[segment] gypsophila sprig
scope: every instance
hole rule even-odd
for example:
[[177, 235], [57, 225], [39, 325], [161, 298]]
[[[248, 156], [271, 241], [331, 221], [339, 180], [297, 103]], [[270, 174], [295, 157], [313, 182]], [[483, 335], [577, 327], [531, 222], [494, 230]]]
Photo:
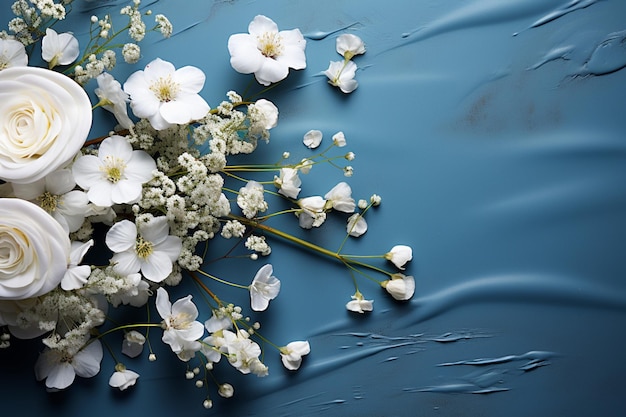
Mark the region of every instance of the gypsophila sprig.
[[[347, 240], [364, 235], [369, 225], [365, 219], [382, 202], [377, 193], [365, 198], [344, 179], [354, 173], [355, 152], [339, 149], [348, 146], [345, 132], [335, 129], [324, 147], [324, 133], [313, 126], [291, 143], [304, 143], [304, 156], [292, 149], [276, 151], [276, 162], [256, 161], [255, 150], [268, 144], [279, 121], [279, 106], [258, 93], [248, 97], [226, 89], [225, 98], [212, 109], [203, 95], [205, 72], [200, 68], [151, 56], [145, 68], [136, 69], [125, 81], [110, 74], [118, 62], [118, 50], [128, 66], [141, 60], [140, 42], [153, 30], [167, 38], [173, 35], [173, 26], [166, 16], [141, 7], [141, 0], [134, 0], [117, 12], [91, 16], [74, 33], [58, 32], [51, 27], [71, 12], [71, 1], [17, 0], [12, 7], [13, 16], [0, 37], [0, 180], [0, 348], [11, 349], [11, 337], [39, 342], [41, 354], [34, 364], [35, 376], [50, 390], [67, 390], [77, 379], [97, 376], [106, 350], [116, 364], [108, 369], [108, 385], [117, 390], [130, 390], [142, 380], [129, 361], [142, 356], [159, 366], [152, 344], [162, 341], [182, 364], [181, 374], [197, 389], [208, 390], [198, 403], [211, 409], [215, 393], [224, 399], [236, 396], [237, 388], [213, 374], [214, 367], [226, 365], [238, 373], [267, 376], [273, 359], [291, 372], [306, 366], [306, 357], [316, 346], [307, 340], [273, 342], [266, 337], [258, 314], [281, 301], [281, 287], [292, 286], [298, 277], [283, 267], [271, 247], [278, 238], [347, 266], [345, 276], [353, 281], [356, 290], [344, 307], [359, 314], [373, 311], [373, 299], [365, 299], [359, 289], [360, 277], [381, 287], [395, 300], [408, 301], [415, 292], [415, 278], [404, 273], [414, 254], [408, 245], [393, 245], [391, 250], [377, 254], [345, 254]], [[275, 22], [260, 14], [249, 24], [248, 33], [233, 34], [227, 44], [235, 71], [253, 74], [263, 86], [285, 79], [290, 69], [306, 69], [305, 41], [299, 29], [279, 31]], [[337, 37], [337, 50], [345, 60], [329, 70], [331, 82], [346, 92], [356, 89], [352, 58], [366, 51], [363, 42], [354, 35]], [[330, 216], [338, 216], [345, 225], [344, 239], [334, 251], [296, 236], [306, 229], [326, 227]], [[91, 137], [92, 115], [102, 113], [98, 106], [113, 114], [115, 124], [105, 136]], [[316, 166], [324, 164], [334, 168], [338, 178], [324, 185], [316, 177]], [[213, 263], [227, 259], [237, 261], [226, 278], [211, 273]], [[241, 291], [241, 300], [222, 300], [219, 291], [225, 285]], [[38, 42], [45, 68], [26, 66]], [[173, 286], [189, 292], [170, 302]], [[273, 259], [257, 268], [252, 264], [260, 259]], [[117, 346], [125, 361], [121, 362], [112, 346]], [[224, 239], [229, 249], [215, 242]], [[278, 138], [281, 148], [288, 141]], [[154, 27], [146, 22], [154, 16]]]

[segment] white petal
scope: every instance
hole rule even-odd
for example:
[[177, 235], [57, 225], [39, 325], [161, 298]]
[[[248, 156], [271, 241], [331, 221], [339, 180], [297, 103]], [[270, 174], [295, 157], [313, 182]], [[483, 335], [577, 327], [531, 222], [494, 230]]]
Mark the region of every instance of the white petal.
[[169, 276], [173, 268], [172, 261], [164, 254], [155, 252], [148, 257], [146, 261], [141, 264], [141, 271], [145, 278], [153, 282], [160, 282]]
[[262, 35], [267, 32], [274, 33], [278, 33], [278, 27], [276, 23], [271, 19], [263, 15], [257, 15], [251, 22], [248, 27], [248, 31], [251, 35], [258, 36]]
[[103, 356], [103, 352], [101, 342], [98, 340], [94, 340], [77, 353], [74, 357], [72, 363], [73, 366], [77, 375], [83, 377], [94, 377], [100, 370], [100, 363]]
[[114, 252], [122, 252], [133, 248], [136, 243], [137, 235], [137, 229], [135, 224], [128, 220], [122, 220], [122, 221], [115, 223], [109, 230], [106, 235], [105, 241], [108, 247]]
[[73, 367], [68, 363], [60, 363], [51, 370], [46, 379], [46, 387], [60, 390], [69, 387], [73, 383], [75, 379], [76, 373]]
[[169, 300], [169, 296], [167, 292], [163, 287], [159, 287], [157, 291], [157, 295], [156, 299], [155, 304], [157, 311], [161, 317], [161, 318], [166, 319], [170, 317], [172, 313], [172, 306]]

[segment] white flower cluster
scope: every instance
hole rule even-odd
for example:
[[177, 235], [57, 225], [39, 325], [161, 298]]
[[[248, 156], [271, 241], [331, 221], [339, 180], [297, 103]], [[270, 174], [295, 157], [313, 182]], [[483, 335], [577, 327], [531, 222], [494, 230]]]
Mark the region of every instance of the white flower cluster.
[[[334, 157], [328, 152], [347, 146], [344, 132], [335, 132], [327, 149], [290, 164], [288, 151], [277, 164], [228, 165], [230, 156], [252, 153], [278, 123], [278, 106], [265, 98], [252, 102], [229, 90], [227, 99], [212, 110], [201, 94], [206, 77], [201, 69], [185, 65], [177, 69], [172, 63], [156, 58], [121, 84], [109, 72], [116, 64], [116, 52], [105, 47], [125, 30], [114, 33], [110, 15], [91, 18], [91, 47], [81, 55], [78, 40], [69, 33], [58, 33], [47, 26], [65, 17], [63, 5], [44, 0], [18, 0], [14, 5], [13, 36], [0, 36], [0, 124], [3, 128], [0, 157], [0, 311], [0, 348], [10, 348], [10, 337], [41, 339], [45, 347], [35, 365], [35, 375], [51, 390], [67, 389], [77, 377], [91, 377], [99, 373], [103, 352], [101, 339], [114, 333], [123, 334], [121, 352], [131, 358], [141, 355], [149, 335], [138, 330], [156, 326], [162, 330], [161, 339], [186, 365], [195, 359], [205, 368], [187, 366], [186, 378], [203, 388], [214, 365], [223, 358], [241, 374], [268, 375], [262, 346], [275, 347], [286, 370], [297, 370], [311, 350], [308, 341], [294, 341], [282, 346], [267, 341], [260, 333], [260, 324], [243, 315], [242, 307], [222, 301], [208, 283], [222, 283], [247, 291], [252, 312], [265, 311], [280, 293], [281, 285], [270, 263], [260, 267], [248, 285], [213, 276], [202, 267], [212, 238], [238, 239], [249, 260], [272, 254], [268, 235], [278, 236], [346, 264], [352, 273], [368, 268], [389, 278], [378, 282], [395, 300], [406, 301], [414, 295], [414, 277], [366, 263], [363, 256], [350, 256], [328, 250], [265, 224], [266, 219], [284, 214], [295, 215], [300, 228], [322, 227], [331, 211], [345, 218], [346, 238], [360, 236], [367, 232], [366, 212], [382, 202], [378, 195], [356, 201], [351, 186], [342, 180], [322, 195], [299, 196], [304, 187], [300, 175], [308, 175], [316, 164], [328, 163], [350, 177], [355, 153], [342, 151]], [[235, 70], [253, 74], [263, 86], [286, 77], [290, 68], [305, 69], [305, 42], [299, 30], [279, 31], [274, 21], [258, 15], [249, 26], [249, 34], [236, 34], [228, 41]], [[112, 113], [119, 124], [109, 135], [87, 141], [92, 119], [92, 104], [82, 85], [95, 77], [97, 105]], [[159, 322], [104, 325], [110, 307], [143, 307], [152, 300], [160, 317]], [[170, 303], [168, 288], [186, 280], [195, 281], [211, 311], [204, 323], [191, 294]], [[135, 42], [143, 40], [147, 30], [142, 18], [152, 12], [139, 12], [140, 0], [135, 0], [120, 13], [129, 17], [128, 35]], [[29, 67], [23, 39], [45, 30], [41, 52], [49, 69]], [[117, 362], [108, 384], [124, 391], [136, 384], [140, 374]], [[398, 244], [385, 254], [368, 257], [389, 261], [401, 272], [412, 258], [412, 249]], [[347, 62], [365, 49], [357, 37], [341, 35], [336, 46]], [[373, 303], [357, 290], [345, 308], [360, 313], [373, 310]], [[322, 144], [323, 132], [313, 129], [303, 136], [305, 146], [314, 150]], [[125, 62], [137, 62], [141, 51], [134, 42], [121, 47]], [[155, 29], [168, 38], [174, 29], [166, 17], [157, 13]], [[232, 384], [219, 382], [216, 393], [227, 399], [235, 395]], [[352, 91], [356, 84], [339, 74], [335, 86]], [[71, 78], [53, 70], [60, 66], [70, 66]], [[278, 199], [282, 208], [273, 212], [272, 199]], [[98, 263], [82, 260], [93, 253]], [[208, 395], [203, 405], [209, 409], [213, 402]], [[269, 183], [278, 191], [265, 190]], [[148, 359], [157, 360], [151, 350]]]

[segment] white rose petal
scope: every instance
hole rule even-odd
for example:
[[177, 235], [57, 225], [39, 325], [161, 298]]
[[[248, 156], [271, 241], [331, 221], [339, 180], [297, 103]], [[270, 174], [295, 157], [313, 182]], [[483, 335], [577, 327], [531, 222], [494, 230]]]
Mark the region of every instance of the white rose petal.
[[91, 127], [92, 117], [91, 103], [85, 91], [74, 81], [68, 77], [55, 71], [34, 67], [12, 67], [0, 71], [0, 179], [8, 182], [21, 183], [31, 183], [68, 164], [84, 144]]

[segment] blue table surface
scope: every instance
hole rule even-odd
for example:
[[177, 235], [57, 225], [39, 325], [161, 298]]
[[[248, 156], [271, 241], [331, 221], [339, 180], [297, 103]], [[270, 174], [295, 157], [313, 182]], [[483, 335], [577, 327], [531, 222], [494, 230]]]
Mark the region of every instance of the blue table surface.
[[[384, 203], [367, 217], [370, 228], [363, 238], [350, 241], [347, 252], [383, 253], [397, 243], [412, 245], [415, 257], [406, 271], [416, 278], [416, 296], [406, 304], [396, 303], [374, 284], [360, 282], [361, 293], [374, 300], [375, 312], [364, 316], [349, 314], [344, 306], [355, 289], [346, 268], [275, 239], [269, 260], [282, 283], [281, 295], [260, 315], [265, 336], [281, 344], [300, 339], [309, 339], [312, 351], [297, 374], [285, 371], [274, 353], [265, 358], [271, 370], [268, 378], [244, 377], [225, 365], [218, 375], [235, 385], [236, 397], [224, 401], [214, 394], [215, 408], [202, 409], [203, 392], [184, 378], [185, 367], [153, 336], [159, 361], [150, 364], [145, 357], [124, 362], [142, 374], [136, 386], [122, 393], [107, 387], [114, 363], [106, 351], [100, 376], [79, 380], [64, 393], [48, 394], [31, 369], [40, 345], [15, 341], [13, 350], [0, 351], [0, 397], [3, 414], [62, 416], [211, 415], [222, 416], [619, 416], [623, 415], [626, 366], [623, 343], [626, 309], [626, 3], [621, 0], [399, 0], [384, 2], [369, 0], [263, 1], [153, 0], [145, 6], [170, 18], [176, 31], [169, 41], [152, 34], [142, 44], [142, 60], [135, 68], [120, 64], [113, 73], [120, 81], [156, 57], [181, 65], [199, 66], [208, 76], [202, 94], [213, 107], [232, 89], [243, 91], [253, 78], [232, 70], [226, 45], [229, 35], [244, 31], [257, 13], [270, 17], [283, 29], [300, 28], [307, 38], [307, 69], [295, 72], [265, 95], [279, 106], [280, 120], [268, 145], [260, 145], [256, 161], [276, 161], [284, 151], [291, 151], [293, 161], [311, 154], [300, 142], [308, 129], [321, 129], [327, 142], [336, 131], [345, 132], [349, 150], [355, 152], [354, 175], [349, 181], [357, 199], [380, 193]], [[349, 96], [330, 86], [321, 74], [337, 56], [334, 39], [341, 33], [355, 33], [365, 41], [368, 52], [355, 58], [359, 88]], [[73, 15], [56, 28], [84, 37], [90, 15], [118, 9], [124, 1], [76, 1]], [[344, 177], [336, 170], [320, 169], [304, 178], [303, 195], [323, 194]], [[344, 217], [339, 216], [318, 230], [297, 234], [332, 248], [342, 242]], [[210, 272], [226, 276], [234, 270], [248, 278], [261, 264], [242, 260], [212, 263]], [[107, 132], [115, 121], [102, 110], [92, 133]], [[188, 293], [184, 283], [172, 291], [174, 297]], [[9, 1], [3, 0], [1, 16], [8, 16]]]

